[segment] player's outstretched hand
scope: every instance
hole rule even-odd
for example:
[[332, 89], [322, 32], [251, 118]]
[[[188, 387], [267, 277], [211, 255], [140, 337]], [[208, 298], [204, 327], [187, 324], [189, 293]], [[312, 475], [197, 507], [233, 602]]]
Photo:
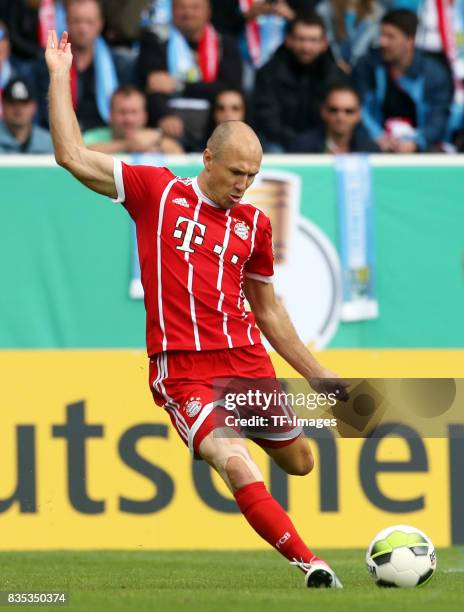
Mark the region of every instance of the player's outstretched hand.
[[64, 31], [60, 41], [59, 41], [55, 30], [49, 30], [48, 35], [47, 44], [45, 54], [46, 61], [48, 68], [50, 74], [55, 73], [69, 73], [72, 63], [71, 45], [68, 41], [68, 33]]
[[349, 383], [340, 378], [339, 376], [330, 370], [322, 369], [318, 374], [318, 376], [310, 378], [309, 382], [312, 388], [318, 393], [331, 394], [335, 394], [337, 400], [346, 402], [349, 398]]

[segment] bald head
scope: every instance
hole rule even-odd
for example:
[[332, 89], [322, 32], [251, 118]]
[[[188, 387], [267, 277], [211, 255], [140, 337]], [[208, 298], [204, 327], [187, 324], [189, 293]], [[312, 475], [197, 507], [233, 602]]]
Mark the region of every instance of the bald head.
[[203, 155], [204, 169], [198, 178], [200, 187], [206, 195], [221, 207], [226, 209], [231, 208], [240, 202], [246, 190], [252, 183], [259, 171], [262, 158], [262, 147], [254, 131], [246, 124], [240, 121], [227, 121], [218, 125], [209, 139]]
[[262, 149], [261, 144], [255, 132], [245, 123], [241, 121], [226, 121], [217, 126], [210, 137], [207, 143], [207, 147], [210, 151], [213, 158], [221, 157], [225, 152], [231, 153], [235, 156], [240, 156], [244, 151], [248, 155], [254, 155], [260, 160], [262, 156]]

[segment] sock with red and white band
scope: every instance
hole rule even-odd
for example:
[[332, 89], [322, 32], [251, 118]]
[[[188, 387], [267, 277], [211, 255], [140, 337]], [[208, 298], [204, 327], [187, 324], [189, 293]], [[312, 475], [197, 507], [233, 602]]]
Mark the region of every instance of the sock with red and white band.
[[237, 490], [234, 495], [240, 510], [254, 530], [273, 547], [290, 561], [296, 560], [308, 563], [318, 560], [317, 556], [308, 548], [298, 534], [290, 518], [283, 508], [271, 495], [267, 490], [263, 482], [255, 482], [244, 486]]

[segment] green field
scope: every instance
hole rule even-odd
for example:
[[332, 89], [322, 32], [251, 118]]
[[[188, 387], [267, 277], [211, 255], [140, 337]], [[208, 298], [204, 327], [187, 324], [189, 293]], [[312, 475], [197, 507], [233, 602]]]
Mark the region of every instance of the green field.
[[[69, 610], [122, 610], [131, 612], [137, 610], [176, 611], [187, 610], [210, 611], [291, 612], [296, 611], [369, 610], [395, 612], [399, 610], [434, 610], [442, 612], [462, 609], [464, 598], [464, 548], [438, 550], [438, 571], [427, 586], [411, 590], [380, 589], [372, 582], [364, 566], [362, 550], [319, 551], [322, 556], [331, 562], [345, 585], [343, 590], [310, 590], [303, 587], [303, 573], [287, 564], [276, 552], [154, 552], [150, 551], [34, 552], [0, 552], [0, 591], [67, 591], [70, 597]], [[41, 606], [41, 610], [56, 609], [49, 607]]]

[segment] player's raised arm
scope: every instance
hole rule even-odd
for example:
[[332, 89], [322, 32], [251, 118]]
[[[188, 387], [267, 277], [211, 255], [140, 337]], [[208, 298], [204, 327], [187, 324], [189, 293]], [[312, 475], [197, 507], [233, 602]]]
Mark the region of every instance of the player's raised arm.
[[57, 163], [73, 174], [78, 180], [91, 189], [101, 194], [115, 198], [117, 194], [113, 173], [113, 158], [107, 155], [88, 150], [83, 141], [78, 123], [73, 107], [71, 91], [70, 74], [72, 63], [71, 45], [68, 41], [68, 34], [64, 32], [59, 42], [55, 31], [49, 31], [45, 56], [50, 76], [49, 99], [49, 117], [50, 129]]
[[338, 375], [323, 367], [314, 357], [298, 336], [286, 310], [276, 297], [272, 283], [264, 282], [246, 276], [244, 286], [246, 297], [256, 318], [256, 322], [261, 331], [276, 351], [298, 372], [309, 381], [314, 389], [319, 392], [336, 392], [339, 399], [346, 400], [348, 396], [346, 383], [338, 377]]

